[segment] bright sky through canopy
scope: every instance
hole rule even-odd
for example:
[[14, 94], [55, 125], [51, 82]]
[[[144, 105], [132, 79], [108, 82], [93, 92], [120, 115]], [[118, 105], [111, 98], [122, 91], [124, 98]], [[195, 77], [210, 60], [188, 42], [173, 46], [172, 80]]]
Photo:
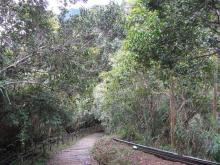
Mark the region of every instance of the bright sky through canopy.
[[[89, 8], [96, 5], [106, 5], [110, 2], [113, 1], [120, 4], [123, 0], [89, 0], [85, 3], [81, 1], [79, 2], [78, 2], [75, 4], [74, 5], [72, 4], [66, 7], [69, 9], [74, 8], [80, 8], [82, 7]], [[60, 0], [48, 0], [48, 4], [49, 3], [48, 9], [53, 11], [57, 14], [59, 14], [60, 10], [59, 12], [59, 5], [61, 5], [61, 4]]]

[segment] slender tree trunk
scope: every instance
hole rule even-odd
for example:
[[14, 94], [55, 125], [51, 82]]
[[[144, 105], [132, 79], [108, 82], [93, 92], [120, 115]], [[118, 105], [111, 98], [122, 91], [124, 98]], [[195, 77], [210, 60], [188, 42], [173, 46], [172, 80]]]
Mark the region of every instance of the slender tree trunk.
[[217, 101], [218, 89], [218, 57], [216, 57], [217, 61], [215, 69], [213, 75], [214, 73], [213, 84], [213, 98], [212, 107], [213, 119], [216, 120], [217, 116], [217, 105], [218, 99]]
[[217, 84], [215, 81], [213, 89], [213, 98], [212, 111], [214, 120], [216, 120], [217, 110]]
[[52, 128], [50, 127], [49, 126], [48, 133], [48, 137], [51, 137]]
[[175, 147], [175, 133], [176, 117], [175, 103], [174, 92], [174, 82], [171, 82], [170, 91], [169, 98], [169, 102], [170, 118], [170, 138], [171, 146], [174, 147]]

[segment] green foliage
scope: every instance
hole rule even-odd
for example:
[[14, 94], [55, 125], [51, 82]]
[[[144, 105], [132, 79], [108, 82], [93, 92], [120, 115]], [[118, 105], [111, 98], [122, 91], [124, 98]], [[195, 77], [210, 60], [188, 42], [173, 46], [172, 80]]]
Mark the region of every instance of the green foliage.
[[[135, 60], [134, 54], [129, 52], [124, 51], [120, 51], [115, 54], [111, 60], [112, 62], [112, 70], [106, 73], [103, 73], [102, 75], [104, 82], [96, 87], [94, 96], [95, 98], [95, 102], [97, 106], [95, 112], [102, 122], [103, 125], [106, 126], [106, 130], [112, 132], [116, 131], [125, 138], [131, 140], [135, 140], [144, 142], [149, 144], [152, 139], [157, 136], [161, 133], [161, 127], [164, 123], [163, 122], [164, 113], [165, 115], [167, 109], [156, 109], [156, 107], [149, 107], [148, 104], [155, 104], [155, 100], [161, 97], [155, 97], [151, 94], [157, 91], [160, 87], [160, 81], [156, 80], [153, 74], [155, 72], [153, 71], [146, 72], [143, 68], [142, 70], [139, 64]], [[149, 136], [152, 135], [152, 137], [148, 138]], [[150, 117], [154, 117], [153, 119]]]
[[69, 20], [62, 18], [62, 13], [59, 17], [47, 10], [47, 5], [46, 1], [30, 1], [21, 1], [17, 3], [13, 1], [0, 1], [0, 11], [1, 15], [0, 22], [2, 18], [4, 23], [0, 25], [0, 38], [1, 42], [0, 55], [0, 125], [1, 129], [0, 134], [0, 148], [7, 146], [8, 144], [16, 142], [11, 150], [15, 151], [22, 146], [22, 150], [31, 146], [34, 142], [41, 141], [50, 137], [60, 135], [63, 131], [72, 132], [83, 127], [88, 127], [98, 123], [91, 111], [93, 104], [93, 89], [99, 81], [99, 72], [109, 69], [109, 55], [120, 48], [121, 42], [125, 35], [125, 17], [123, 9], [118, 5], [111, 3], [106, 6], [95, 7], [90, 9], [81, 9], [80, 14], [72, 16]]
[[130, 27], [129, 25], [128, 35], [126, 39], [125, 45], [125, 49], [127, 49], [130, 51], [137, 53], [136, 58], [137, 56], [138, 61], [144, 62], [145, 64], [149, 65], [150, 61], [150, 59], [153, 59], [158, 60], [159, 57], [158, 57], [156, 52], [158, 48], [156, 44], [158, 40], [161, 35], [161, 29], [163, 25], [161, 20], [160, 20], [156, 11], [153, 12], [145, 10], [145, 8], [141, 7], [137, 7], [133, 9], [132, 14], [133, 14], [131, 18], [130, 17], [131, 25]]
[[215, 134], [211, 136], [208, 137], [212, 139], [212, 143], [210, 148], [209, 149], [209, 153], [208, 153], [215, 161], [220, 162], [219, 156], [220, 152], [220, 138], [219, 134]]
[[[27, 142], [35, 139], [36, 140], [44, 139], [57, 133], [57, 131], [64, 129], [65, 124], [72, 119], [68, 115], [68, 111], [65, 110], [60, 100], [56, 94], [49, 91], [47, 91], [43, 88], [39, 87], [27, 87], [21, 91], [14, 92], [9, 94], [10, 100], [11, 98], [12, 105], [8, 105], [6, 111], [11, 112], [5, 116], [1, 122], [10, 127], [15, 127], [19, 132], [17, 135], [18, 138], [23, 144]], [[50, 133], [50, 129], [53, 131]]]
[[[195, 65], [190, 64], [192, 59], [197, 59], [197, 56], [206, 50], [208, 36], [206, 32], [200, 25], [190, 21], [190, 15], [186, 15], [189, 17], [184, 17], [185, 12], [178, 8], [185, 3], [181, 1], [173, 2], [168, 2], [159, 10], [152, 10], [148, 8], [143, 4], [152, 2], [146, 1], [147, 2], [138, 3], [132, 10], [130, 18], [131, 26], [129, 26], [128, 35], [125, 43], [125, 48], [136, 53], [138, 61], [148, 66], [151, 60], [153, 60], [160, 63], [163, 68], [167, 68], [174, 69], [177, 73], [184, 74], [182, 71], [185, 64], [185, 68], [189, 69]], [[197, 63], [199, 61], [193, 61]], [[177, 68], [181, 67], [181, 69]]]
[[[125, 138], [139, 141], [143, 143], [158, 146], [162, 145], [167, 147], [170, 142], [170, 106], [173, 106], [176, 117], [175, 120], [176, 125], [174, 129], [176, 150], [196, 156], [214, 158], [213, 156], [219, 152], [214, 149], [218, 144], [214, 137], [207, 140], [208, 135], [203, 132], [209, 132], [212, 127], [209, 120], [211, 114], [213, 94], [211, 90], [213, 86], [213, 73], [216, 72], [216, 66], [212, 56], [212, 44], [210, 38], [213, 32], [204, 25], [204, 21], [197, 17], [198, 13], [201, 17], [210, 12], [201, 1], [201, 11], [196, 10], [196, 6], [200, 5], [198, 1], [187, 1], [183, 0], [173, 1], [155, 1], [144, 0], [137, 2], [131, 10], [128, 16], [127, 29], [127, 35], [120, 50], [111, 58], [112, 66], [111, 71], [101, 73], [103, 81], [95, 88], [94, 93], [96, 108], [94, 112], [109, 132], [117, 132]], [[209, 150], [207, 146], [213, 139], [213, 147], [212, 157], [208, 153]], [[173, 105], [169, 103], [171, 97], [170, 92], [172, 87], [173, 94]], [[216, 130], [216, 125], [214, 133], [219, 134]], [[214, 19], [208, 17], [205, 19]], [[201, 145], [206, 143], [206, 146]]]
[[143, 138], [140, 133], [138, 133], [137, 129], [133, 127], [135, 126], [131, 125], [131, 123], [129, 123], [125, 125], [122, 129], [117, 132], [117, 133], [121, 138], [129, 140], [142, 141], [143, 141]]

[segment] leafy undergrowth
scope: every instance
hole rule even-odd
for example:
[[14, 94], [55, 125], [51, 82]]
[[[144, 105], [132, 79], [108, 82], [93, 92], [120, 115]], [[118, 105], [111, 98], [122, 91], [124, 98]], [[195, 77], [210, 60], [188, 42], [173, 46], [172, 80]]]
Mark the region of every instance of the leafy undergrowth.
[[113, 137], [104, 137], [98, 141], [95, 145], [92, 151], [92, 154], [95, 160], [97, 160], [100, 165], [163, 165], [182, 165], [182, 163], [175, 162], [171, 162], [166, 160], [161, 159], [153, 155], [147, 154], [141, 151], [135, 150], [132, 149], [132, 147], [116, 142], [111, 138]]

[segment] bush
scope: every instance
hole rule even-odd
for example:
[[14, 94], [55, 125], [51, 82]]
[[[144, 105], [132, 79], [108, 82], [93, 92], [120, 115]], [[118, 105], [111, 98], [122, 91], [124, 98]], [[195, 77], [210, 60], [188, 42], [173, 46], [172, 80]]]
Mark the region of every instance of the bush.
[[121, 138], [126, 139], [130, 141], [139, 141], [143, 140], [142, 136], [141, 135], [138, 131], [138, 129], [137, 129], [133, 126], [129, 124], [127, 125], [126, 126], [126, 127], [121, 128], [118, 132], [118, 134]]
[[207, 145], [208, 151], [206, 152], [208, 156], [212, 158], [214, 160], [218, 162], [220, 162], [220, 135], [213, 132], [205, 132], [205, 136], [207, 137], [207, 141], [209, 142], [208, 145], [209, 143], [208, 147]]
[[119, 145], [110, 138], [112, 137], [105, 137], [101, 139], [95, 144], [95, 145], [92, 151], [93, 158], [97, 160], [99, 164], [106, 165], [128, 165], [132, 163], [127, 159], [129, 156], [133, 151], [121, 145]]
[[20, 141], [20, 144], [24, 145], [25, 143], [29, 144], [34, 142], [32, 141], [40, 141], [61, 131], [65, 125], [66, 122], [70, 121], [70, 116], [69, 118], [68, 112], [62, 105], [61, 101], [57, 95], [51, 91], [40, 87], [28, 86], [16, 91], [9, 91], [9, 96], [11, 104], [5, 106], [5, 111], [8, 111], [7, 115], [0, 121], [2, 125], [4, 125], [9, 130], [13, 129], [17, 133], [12, 135], [9, 131], [4, 132], [5, 137], [7, 134], [12, 141], [5, 141], [0, 137], [2, 144], [6, 145], [13, 142], [15, 140]]

